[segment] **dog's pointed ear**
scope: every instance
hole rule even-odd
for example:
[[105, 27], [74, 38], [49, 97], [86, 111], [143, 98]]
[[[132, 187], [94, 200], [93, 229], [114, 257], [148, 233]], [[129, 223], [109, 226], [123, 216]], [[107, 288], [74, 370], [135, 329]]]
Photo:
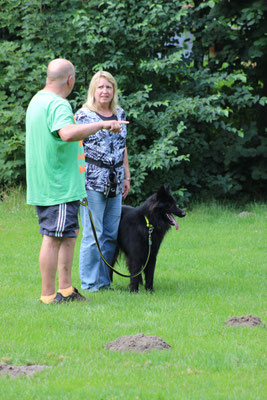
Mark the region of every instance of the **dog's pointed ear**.
[[166, 192], [168, 193], [170, 189], [169, 185], [165, 185], [163, 186], [162, 186], [158, 189], [157, 194], [157, 199], [160, 199], [166, 196]]
[[167, 185], [163, 185], [158, 189], [158, 193], [160, 192], [162, 193], [169, 192], [171, 191], [170, 184], [165, 184]]
[[168, 184], [164, 186], [166, 192], [170, 192], [171, 190], [170, 184]]

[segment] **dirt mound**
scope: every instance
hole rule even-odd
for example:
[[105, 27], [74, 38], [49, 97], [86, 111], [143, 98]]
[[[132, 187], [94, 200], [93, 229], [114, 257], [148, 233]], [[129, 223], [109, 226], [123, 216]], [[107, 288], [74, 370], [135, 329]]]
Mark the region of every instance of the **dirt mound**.
[[255, 216], [255, 214], [251, 212], [243, 211], [244, 212], [240, 212], [238, 215], [239, 217], [254, 216]]
[[249, 326], [254, 327], [259, 325], [263, 325], [263, 324], [260, 318], [250, 315], [247, 316], [235, 317], [230, 318], [229, 320], [225, 321], [225, 324], [231, 326]]
[[132, 336], [123, 336], [119, 337], [112, 342], [106, 344], [105, 347], [106, 348], [113, 351], [122, 351], [120, 352], [129, 351], [143, 352], [155, 349], [162, 350], [171, 348], [171, 346], [162, 339], [156, 336], [147, 336], [142, 333]]
[[40, 365], [27, 365], [17, 366], [5, 363], [0, 363], [0, 375], [5, 375], [7, 374], [14, 378], [21, 376], [30, 376], [37, 372], [41, 371], [44, 369], [48, 368], [48, 366]]

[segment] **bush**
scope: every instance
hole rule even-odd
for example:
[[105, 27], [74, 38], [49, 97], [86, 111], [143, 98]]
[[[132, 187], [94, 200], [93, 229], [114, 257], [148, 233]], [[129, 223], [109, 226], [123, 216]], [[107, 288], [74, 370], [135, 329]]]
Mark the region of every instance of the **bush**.
[[[228, 7], [226, 1], [195, 1], [195, 7], [185, 7], [183, 1], [171, 0], [140, 1], [128, 0], [92, 1], [88, 2], [73, 0], [57, 1], [0, 1], [1, 8], [0, 45], [1, 81], [0, 100], [2, 128], [0, 132], [1, 147], [0, 154], [0, 185], [25, 182], [24, 150], [25, 146], [25, 112], [30, 99], [45, 83], [45, 73], [48, 62], [54, 58], [63, 57], [71, 60], [76, 68], [76, 85], [69, 99], [75, 112], [83, 103], [92, 73], [100, 69], [108, 70], [116, 77], [120, 91], [120, 101], [130, 122], [128, 138], [128, 148], [132, 182], [132, 193], [128, 200], [133, 203], [139, 203], [162, 183], [169, 182], [180, 203], [186, 203], [190, 197], [202, 195], [222, 197], [246, 193], [249, 197], [266, 192], [267, 173], [264, 158], [267, 146], [263, 119], [266, 115], [260, 111], [266, 103], [265, 74], [261, 59], [267, 42], [262, 34], [265, 6], [256, 7], [256, 2]], [[178, 40], [185, 31], [193, 34], [193, 49], [191, 53], [186, 40], [181, 48]], [[242, 34], [244, 39], [241, 50], [238, 37]], [[253, 43], [253, 49], [246, 52]]]

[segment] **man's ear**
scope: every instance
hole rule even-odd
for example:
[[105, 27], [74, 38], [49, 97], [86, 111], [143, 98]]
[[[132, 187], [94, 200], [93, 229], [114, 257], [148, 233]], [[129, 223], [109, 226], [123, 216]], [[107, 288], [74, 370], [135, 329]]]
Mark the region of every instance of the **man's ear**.
[[75, 79], [73, 75], [69, 75], [67, 79], [67, 82], [68, 86], [73, 86], [73, 85], [75, 81]]

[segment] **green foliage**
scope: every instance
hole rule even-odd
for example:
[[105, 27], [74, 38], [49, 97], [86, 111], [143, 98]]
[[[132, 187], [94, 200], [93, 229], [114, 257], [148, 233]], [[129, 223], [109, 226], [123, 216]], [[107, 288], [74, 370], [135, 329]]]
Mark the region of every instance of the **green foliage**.
[[[100, 69], [108, 70], [116, 77], [120, 91], [120, 101], [130, 122], [128, 138], [128, 148], [131, 172], [133, 178], [130, 202], [138, 203], [161, 183], [169, 182], [181, 202], [187, 202], [190, 195], [227, 196], [242, 194], [254, 195], [266, 192], [266, 167], [264, 163], [266, 114], [263, 110], [267, 102], [265, 70], [266, 38], [263, 27], [266, 8], [262, 0], [250, 2], [236, 2], [229, 7], [228, 1], [194, 1], [195, 7], [185, 7], [185, 1], [169, 0], [142, 1], [128, 0], [92, 0], [88, 2], [80, 0], [48, 1], [35, 0], [9, 1], [0, 0], [0, 102], [1, 116], [0, 185], [25, 181], [24, 153], [25, 141], [25, 112], [30, 99], [45, 84], [45, 73], [48, 62], [53, 58], [62, 57], [70, 59], [76, 67], [76, 86], [69, 98], [75, 112], [83, 103], [92, 73]], [[177, 37], [185, 32], [190, 32], [194, 35], [192, 52], [189, 58], [184, 58], [184, 52], [189, 46], [179, 47]], [[213, 58], [209, 49], [213, 46], [215, 53]]]

